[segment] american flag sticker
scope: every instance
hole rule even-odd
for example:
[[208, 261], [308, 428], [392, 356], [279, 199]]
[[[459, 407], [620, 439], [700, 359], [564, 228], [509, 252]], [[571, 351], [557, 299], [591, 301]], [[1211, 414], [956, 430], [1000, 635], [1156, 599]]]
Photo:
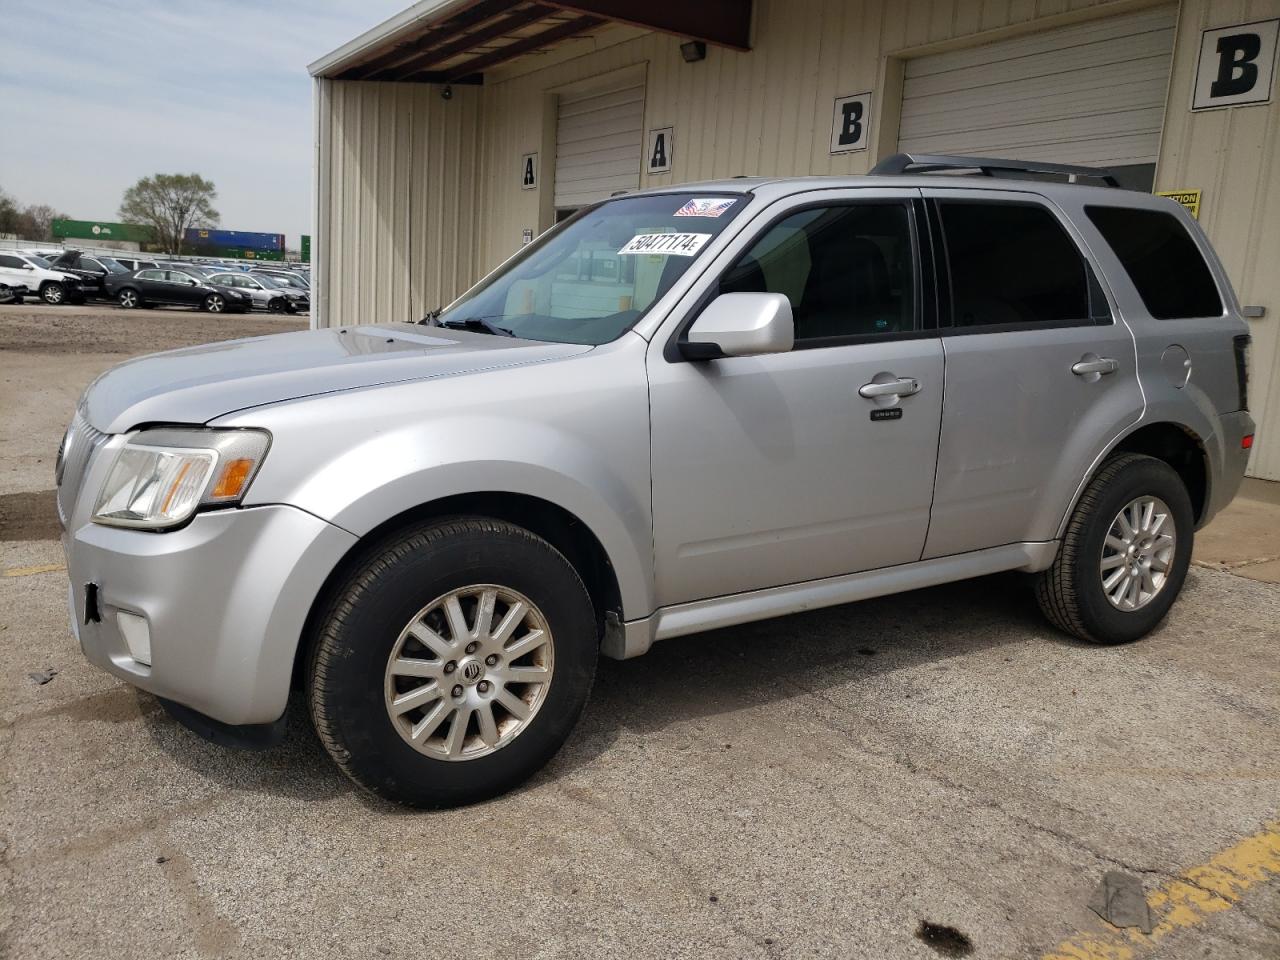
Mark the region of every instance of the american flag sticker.
[[674, 217], [697, 217], [718, 218], [728, 210], [738, 201], [734, 198], [701, 198], [699, 199], [692, 199], [674, 213]]

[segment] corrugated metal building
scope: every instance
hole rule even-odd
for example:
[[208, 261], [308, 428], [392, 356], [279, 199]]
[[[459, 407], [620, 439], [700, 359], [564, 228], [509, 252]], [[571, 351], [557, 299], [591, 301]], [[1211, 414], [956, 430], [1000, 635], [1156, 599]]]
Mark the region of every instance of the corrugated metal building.
[[1279, 0], [702, 0], [424, 0], [315, 63], [315, 322], [325, 325], [407, 320], [447, 302], [565, 213], [617, 191], [736, 175], [857, 174], [899, 149], [1109, 165], [1134, 189], [1188, 192], [1231, 275], [1243, 303], [1266, 308], [1253, 322], [1253, 408], [1261, 424], [1251, 474], [1280, 481], [1280, 439], [1269, 435], [1280, 414], [1280, 122], [1274, 91]]

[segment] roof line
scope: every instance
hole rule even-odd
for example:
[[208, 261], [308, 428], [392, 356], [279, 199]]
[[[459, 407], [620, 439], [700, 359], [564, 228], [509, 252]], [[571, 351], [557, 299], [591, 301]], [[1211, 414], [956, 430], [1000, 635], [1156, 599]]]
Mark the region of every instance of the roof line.
[[306, 67], [312, 77], [328, 76], [344, 68], [374, 47], [381, 46], [401, 34], [410, 32], [420, 21], [438, 19], [445, 15], [472, 5], [475, 0], [420, 0], [416, 3], [314, 61]]

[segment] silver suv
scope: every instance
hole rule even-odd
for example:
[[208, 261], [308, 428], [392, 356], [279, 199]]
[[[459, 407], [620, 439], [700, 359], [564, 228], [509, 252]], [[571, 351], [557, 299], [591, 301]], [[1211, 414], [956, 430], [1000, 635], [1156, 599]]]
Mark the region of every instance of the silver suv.
[[863, 178], [734, 179], [617, 197], [578, 212], [421, 324], [323, 329], [179, 350], [122, 363], [88, 388], [62, 446], [57, 471], [75, 631], [91, 662], [162, 699], [172, 714], [213, 739], [267, 745], [280, 735], [291, 690], [303, 698], [334, 761], [366, 790], [408, 804], [433, 807], [474, 801], [510, 789], [545, 764], [570, 733], [587, 699], [598, 657], [633, 658], [659, 639], [1002, 571], [1026, 571], [1050, 622], [1087, 643], [1132, 642], [1159, 624], [1184, 584], [1195, 531], [1236, 495], [1255, 430], [1246, 405], [1247, 328], [1223, 268], [1193, 218], [1171, 201], [1082, 181], [1100, 171], [991, 160], [896, 156]]

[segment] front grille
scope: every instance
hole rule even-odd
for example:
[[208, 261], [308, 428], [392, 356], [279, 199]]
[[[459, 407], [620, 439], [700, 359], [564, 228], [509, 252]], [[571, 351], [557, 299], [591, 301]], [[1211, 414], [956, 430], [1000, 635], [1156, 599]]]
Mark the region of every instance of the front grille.
[[85, 474], [95, 453], [109, 438], [108, 434], [100, 432], [90, 425], [81, 413], [77, 411], [63, 444], [57, 499], [59, 513], [64, 525], [68, 520], [77, 500]]

